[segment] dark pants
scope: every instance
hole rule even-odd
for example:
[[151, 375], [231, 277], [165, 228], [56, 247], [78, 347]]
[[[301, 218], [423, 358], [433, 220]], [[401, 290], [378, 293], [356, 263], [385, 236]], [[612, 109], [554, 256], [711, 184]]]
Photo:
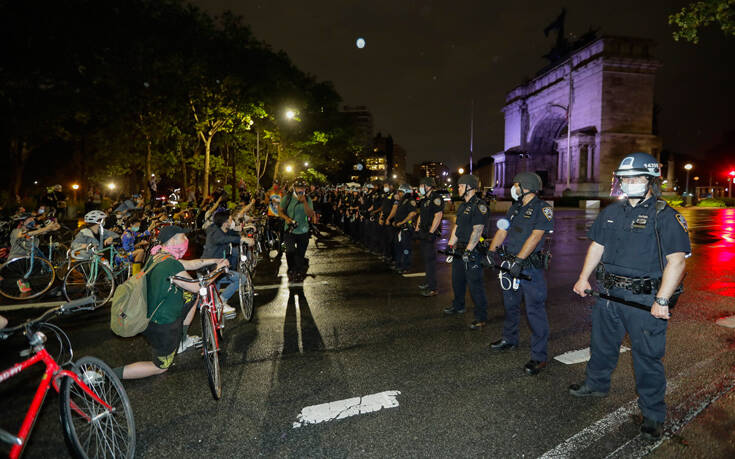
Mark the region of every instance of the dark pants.
[[425, 267], [426, 281], [429, 290], [437, 290], [436, 269], [436, 250], [434, 246], [434, 237], [429, 234], [428, 239], [421, 239], [421, 247], [422, 255]]
[[542, 269], [530, 267], [523, 270], [523, 274], [530, 276], [531, 280], [520, 280], [519, 290], [503, 290], [503, 299], [505, 310], [505, 318], [503, 330], [503, 338], [511, 344], [517, 345], [519, 340], [519, 329], [521, 301], [525, 301], [526, 313], [531, 331], [531, 359], [544, 362], [548, 359], [548, 350], [549, 328], [546, 310], [547, 287], [545, 277]]
[[[591, 357], [586, 370], [586, 384], [595, 391], [605, 392], [609, 391], [611, 374], [617, 365], [621, 342], [627, 331], [632, 345], [632, 354], [639, 408], [644, 416], [659, 422], [664, 422], [666, 414], [666, 405], [664, 400], [666, 389], [666, 379], [662, 359], [665, 353], [667, 320], [655, 318], [648, 312], [599, 298], [592, 311]], [[610, 289], [609, 294], [647, 305], [653, 304], [654, 295], [635, 295], [623, 289]]]
[[309, 232], [302, 234], [285, 233], [284, 237], [284, 241], [286, 245], [286, 254], [288, 271], [306, 273], [308, 266], [305, 256], [309, 241]]
[[397, 269], [404, 270], [408, 270], [411, 266], [412, 242], [412, 231], [405, 229], [400, 229], [395, 232], [394, 247], [394, 261], [395, 259]]
[[382, 225], [381, 228], [381, 249], [383, 256], [390, 258], [392, 257], [392, 242], [394, 237], [395, 229], [394, 227], [386, 225]]
[[470, 261], [466, 263], [463, 261], [461, 256], [454, 256], [452, 263], [452, 285], [454, 294], [453, 307], [456, 311], [465, 309], [465, 296], [467, 287], [469, 285], [470, 295], [475, 305], [474, 314], [475, 320], [483, 322], [487, 320], [487, 300], [483, 283], [483, 269], [479, 262]]

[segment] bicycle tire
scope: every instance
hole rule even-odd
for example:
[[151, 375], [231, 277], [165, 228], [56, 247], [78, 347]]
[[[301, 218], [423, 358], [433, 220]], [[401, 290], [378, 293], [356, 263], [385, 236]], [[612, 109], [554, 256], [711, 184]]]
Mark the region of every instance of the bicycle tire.
[[[35, 298], [41, 295], [51, 288], [55, 279], [55, 271], [52, 264], [49, 260], [38, 256], [34, 256], [32, 270], [31, 267], [31, 257], [25, 257], [13, 258], [0, 266], [0, 293], [7, 298], [15, 300], [22, 300]], [[22, 293], [19, 281], [23, 282], [23, 288], [29, 288], [30, 290]]]
[[253, 316], [253, 297], [254, 295], [252, 282], [250, 274], [247, 269], [241, 269], [240, 272], [244, 281], [239, 282], [238, 291], [239, 301], [244, 320], [248, 322], [252, 320]]
[[95, 295], [95, 308], [104, 305], [112, 297], [115, 286], [115, 281], [112, 273], [103, 263], [98, 263], [97, 270], [97, 277], [93, 285], [89, 286], [87, 281], [91, 273], [93, 261], [89, 260], [85, 260], [73, 264], [65, 275], [62, 289], [67, 301], [70, 301], [91, 295]]
[[[74, 457], [117, 457], [134, 458], [136, 442], [135, 422], [129, 399], [121, 382], [106, 363], [97, 358], [88, 356], [81, 358], [74, 363], [73, 370], [80, 378], [99, 398], [112, 407], [114, 411], [111, 414], [88, 394], [70, 377], [63, 378], [60, 390], [60, 418], [66, 444]], [[72, 403], [83, 412], [85, 417], [72, 407]], [[94, 372], [91, 378], [86, 376], [86, 372]], [[88, 418], [92, 417], [92, 423]]]
[[202, 330], [202, 342], [203, 356], [208, 376], [208, 380], [212, 395], [215, 400], [220, 400], [222, 393], [222, 386], [220, 370], [219, 351], [216, 346], [215, 327], [210, 312], [207, 307], [202, 307], [200, 311]]

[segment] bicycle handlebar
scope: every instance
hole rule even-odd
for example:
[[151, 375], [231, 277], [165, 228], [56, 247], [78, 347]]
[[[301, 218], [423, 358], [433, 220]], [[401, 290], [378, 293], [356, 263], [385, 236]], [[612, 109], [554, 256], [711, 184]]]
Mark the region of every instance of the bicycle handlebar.
[[38, 317], [33, 319], [29, 319], [22, 323], [13, 327], [11, 327], [0, 329], [0, 339], [6, 339], [14, 333], [18, 331], [32, 326], [38, 323], [46, 321], [50, 317], [67, 313], [76, 312], [82, 310], [95, 310], [94, 306], [90, 307], [84, 307], [90, 304], [94, 305], [95, 299], [94, 295], [65, 303], [55, 308], [50, 309]]
[[206, 275], [207, 276], [198, 275], [197, 278], [191, 278], [174, 275], [167, 278], [171, 281], [176, 280], [189, 283], [200, 283], [200, 285], [208, 284], [212, 281], [223, 272], [228, 272], [230, 268], [226, 267], [222, 267]]

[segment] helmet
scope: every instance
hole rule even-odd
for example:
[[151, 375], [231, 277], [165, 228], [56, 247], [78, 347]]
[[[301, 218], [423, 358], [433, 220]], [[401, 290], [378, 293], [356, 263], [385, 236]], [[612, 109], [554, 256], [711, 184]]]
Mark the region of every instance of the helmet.
[[434, 178], [432, 177], [423, 177], [422, 179], [421, 177], [420, 184], [422, 185], [434, 187], [436, 186], [436, 182]]
[[84, 215], [84, 223], [94, 224], [98, 224], [102, 222], [108, 216], [105, 212], [98, 210], [93, 210]]
[[658, 161], [651, 155], [643, 152], [637, 152], [624, 157], [617, 170], [614, 171], [614, 175], [620, 177], [624, 177], [644, 175], [655, 177], [661, 177], [661, 172]]
[[458, 185], [467, 185], [472, 188], [475, 189], [479, 187], [479, 179], [477, 176], [470, 174], [466, 175], [463, 175], [458, 181]]
[[521, 172], [513, 176], [512, 183], [519, 183], [522, 189], [526, 189], [532, 192], [536, 192], [540, 191], [543, 187], [542, 180], [539, 175], [532, 172]]
[[370, 190], [374, 189], [374, 185], [371, 183], [369, 183], [365, 185], [365, 189], [366, 188]]
[[398, 187], [398, 191], [405, 193], [411, 193], [412, 191], [412, 189], [410, 185], [406, 184], [402, 184]]
[[305, 181], [301, 179], [297, 179], [293, 184], [293, 187], [306, 187], [307, 185]]

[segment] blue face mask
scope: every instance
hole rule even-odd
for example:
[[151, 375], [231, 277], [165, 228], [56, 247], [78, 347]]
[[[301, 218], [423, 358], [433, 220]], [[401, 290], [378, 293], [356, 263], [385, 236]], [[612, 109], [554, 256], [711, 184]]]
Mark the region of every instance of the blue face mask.
[[131, 231], [136, 232], [138, 232], [140, 228], [137, 226], [133, 226], [135, 227], [131, 227]]

